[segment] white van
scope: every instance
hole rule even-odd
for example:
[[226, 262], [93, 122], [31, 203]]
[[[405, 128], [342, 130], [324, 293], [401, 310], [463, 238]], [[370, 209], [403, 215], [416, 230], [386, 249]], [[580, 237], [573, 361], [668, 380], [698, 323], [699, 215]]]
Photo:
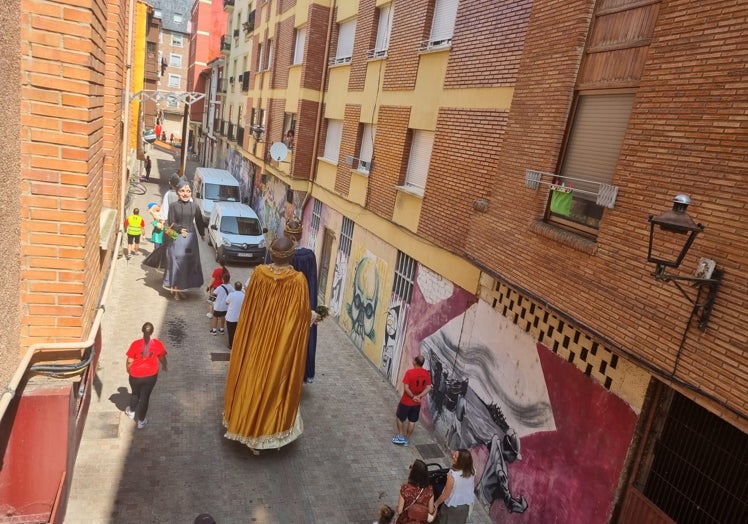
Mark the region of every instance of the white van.
[[242, 202], [241, 195], [240, 184], [228, 171], [221, 169], [198, 167], [196, 169], [193, 181], [193, 199], [197, 204], [203, 216], [204, 221], [207, 223], [209, 219], [215, 202]]
[[264, 262], [266, 251], [266, 242], [264, 233], [268, 230], [262, 228], [255, 212], [248, 205], [236, 202], [216, 202], [212, 207], [212, 211], [208, 224], [208, 243], [215, 248], [217, 262], [242, 261], [260, 263]]

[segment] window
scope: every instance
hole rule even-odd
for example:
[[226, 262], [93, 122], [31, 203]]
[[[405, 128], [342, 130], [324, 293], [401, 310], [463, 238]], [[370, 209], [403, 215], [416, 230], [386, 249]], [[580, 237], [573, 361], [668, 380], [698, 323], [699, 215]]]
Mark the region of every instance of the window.
[[171, 108], [176, 108], [179, 106], [179, 102], [177, 98], [173, 96], [168, 96], [167, 99], [167, 106]]
[[181, 34], [172, 33], [171, 36], [171, 45], [174, 47], [179, 47], [179, 48], [183, 47], [183, 38]]
[[453, 34], [458, 4], [458, 0], [436, 0], [433, 17], [431, 33], [427, 47], [429, 49], [436, 49], [450, 46]]
[[429, 131], [417, 130], [412, 130], [412, 140], [405, 183], [406, 187], [417, 190], [421, 195], [425, 187], [433, 144], [434, 138], [434, 133]]
[[169, 74], [168, 77], [168, 86], [174, 88], [180, 88], [181, 84], [181, 78], [179, 75], [173, 74]]
[[339, 250], [343, 253], [348, 257], [350, 256], [352, 244], [352, 238], [354, 227], [354, 222], [347, 217], [343, 217], [341, 228], [341, 232], [339, 244]]
[[359, 171], [368, 173], [371, 168], [371, 163], [373, 152], [373, 146], [375, 135], [375, 127], [371, 124], [363, 124], [361, 132], [361, 145], [359, 153], [358, 168]]
[[296, 120], [296, 113], [284, 113], [283, 134], [283, 142], [289, 149], [293, 150], [294, 144]]
[[183, 23], [183, 18], [181, 14], [174, 14], [173, 16], [173, 20], [175, 24], [179, 24]]
[[263, 71], [263, 45], [258, 43], [257, 69], [258, 73]]
[[293, 63], [294, 65], [303, 63], [303, 56], [306, 38], [306, 28], [300, 28], [295, 31], [295, 39], [294, 48]]
[[407, 304], [410, 304], [411, 300], [414, 283], [416, 264], [415, 260], [402, 252], [398, 251], [396, 261], [395, 274], [393, 284], [393, 295], [397, 297]]
[[160, 9], [154, 9], [154, 15], [153, 13], [154, 18], [158, 19], [162, 19], [162, 10]]
[[337, 164], [338, 160], [343, 128], [343, 121], [339, 120], [327, 119], [327, 127], [326, 140], [324, 152], [324, 158]]
[[267, 44], [268, 55], [267, 60], [267, 65], [265, 69], [268, 70], [272, 69], [274, 56], [273, 55], [273, 41], [268, 39]]
[[321, 221], [322, 203], [320, 200], [316, 199], [315, 198], [313, 206], [311, 224], [310, 234], [311, 238], [316, 238], [318, 234]]
[[333, 64], [345, 64], [351, 62], [352, 56], [356, 24], [356, 19], [339, 24], [339, 30], [336, 53]]
[[170, 58], [169, 67], [180, 68], [182, 67], [182, 56], [183, 55], [171, 53], [173, 54], [170, 54]]
[[[603, 207], [596, 204], [596, 199], [600, 184], [611, 184], [615, 170], [634, 98], [634, 93], [617, 94], [579, 95], [560, 173], [562, 182], [573, 187], [571, 194], [571, 207], [567, 206], [558, 213], [549, 211], [549, 219], [594, 234], [602, 217]], [[551, 198], [557, 197], [556, 192], [552, 191]]]
[[378, 24], [375, 48], [372, 57], [377, 58], [386, 57], [392, 28], [393, 16], [393, 4], [389, 4], [378, 9]]

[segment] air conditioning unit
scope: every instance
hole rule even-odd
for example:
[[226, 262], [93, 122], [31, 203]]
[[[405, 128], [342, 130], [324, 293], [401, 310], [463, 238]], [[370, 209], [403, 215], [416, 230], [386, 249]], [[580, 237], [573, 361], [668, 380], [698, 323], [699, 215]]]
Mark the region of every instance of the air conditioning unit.
[[370, 161], [359, 160], [358, 165], [359, 170], [368, 172], [371, 168], [371, 166], [372, 162]]

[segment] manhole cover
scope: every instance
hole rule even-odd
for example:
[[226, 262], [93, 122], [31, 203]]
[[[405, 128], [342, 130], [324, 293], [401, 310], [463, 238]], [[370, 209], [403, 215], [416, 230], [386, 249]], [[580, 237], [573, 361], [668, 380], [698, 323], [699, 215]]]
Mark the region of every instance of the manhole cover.
[[437, 444], [423, 444], [421, 445], [417, 445], [415, 446], [418, 451], [423, 459], [439, 459], [444, 458], [445, 454]]
[[229, 361], [230, 359], [230, 353], [226, 352], [212, 352], [211, 355], [211, 361], [215, 362], [218, 361]]

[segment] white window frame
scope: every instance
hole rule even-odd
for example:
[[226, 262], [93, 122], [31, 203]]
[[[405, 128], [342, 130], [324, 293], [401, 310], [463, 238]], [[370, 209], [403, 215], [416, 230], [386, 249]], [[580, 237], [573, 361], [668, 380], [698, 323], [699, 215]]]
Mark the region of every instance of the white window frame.
[[458, 0], [436, 0], [433, 16], [431, 32], [428, 43], [428, 49], [438, 49], [450, 47], [453, 35], [458, 5]]
[[182, 48], [183, 46], [183, 36], [180, 34], [175, 33], [171, 33], [171, 46], [174, 47]]
[[168, 77], [168, 86], [172, 88], [177, 88], [178, 90], [181, 86], [181, 76], [177, 74], [169, 74]]
[[383, 58], [387, 56], [392, 29], [394, 14], [393, 2], [379, 8], [378, 25], [375, 47], [371, 58]]
[[435, 133], [433, 131], [417, 130], [412, 130], [412, 138], [407, 171], [404, 186], [409, 189], [422, 195], [425, 188], [433, 146]]
[[327, 119], [327, 126], [326, 139], [323, 157], [327, 160], [336, 164], [338, 163], [343, 130], [343, 120]]
[[272, 69], [273, 65], [274, 55], [274, 49], [273, 42], [271, 39], [267, 40], [267, 51], [268, 55], [267, 60], [267, 64], [264, 70], [268, 70]]
[[371, 166], [371, 162], [373, 154], [373, 146], [376, 134], [376, 126], [372, 124], [366, 123], [362, 127], [361, 143], [357, 170], [364, 173], [369, 173]]
[[171, 67], [181, 69], [182, 67], [182, 54], [170, 53], [169, 67]]
[[356, 18], [339, 24], [338, 35], [338, 39], [336, 49], [336, 54], [332, 64], [347, 64], [351, 62], [352, 58], [355, 37], [356, 23]]
[[293, 65], [303, 64], [303, 57], [304, 49], [306, 41], [306, 27], [296, 29], [294, 48]]

